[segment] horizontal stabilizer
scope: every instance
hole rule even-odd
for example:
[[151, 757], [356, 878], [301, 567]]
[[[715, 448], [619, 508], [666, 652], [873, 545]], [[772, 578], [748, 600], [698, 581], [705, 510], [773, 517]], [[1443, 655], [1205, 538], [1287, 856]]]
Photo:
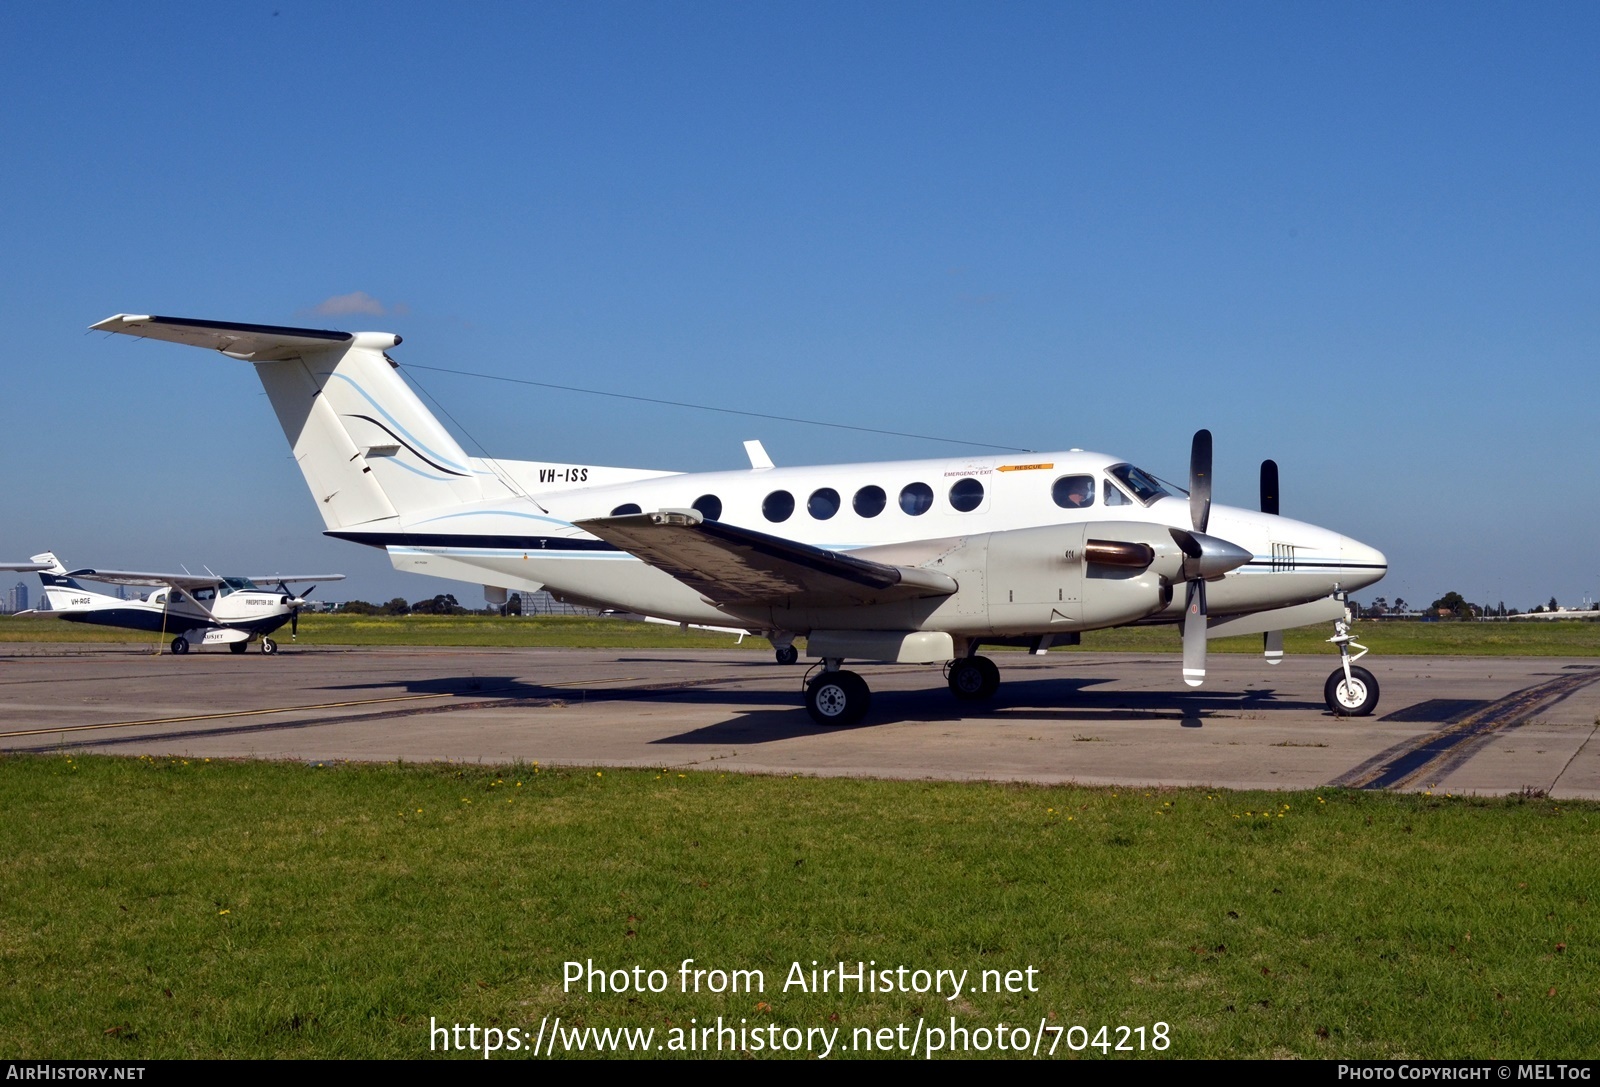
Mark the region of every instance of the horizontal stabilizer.
[[90, 326], [93, 330], [118, 333], [212, 349], [236, 358], [258, 361], [279, 360], [298, 357], [305, 353], [348, 344], [355, 338], [350, 332], [148, 315], [118, 314]]
[[878, 603], [951, 594], [957, 590], [956, 581], [937, 571], [884, 564], [703, 518], [697, 510], [664, 510], [654, 513], [608, 517], [576, 522], [577, 526], [685, 582], [715, 604], [783, 603], [791, 607]]

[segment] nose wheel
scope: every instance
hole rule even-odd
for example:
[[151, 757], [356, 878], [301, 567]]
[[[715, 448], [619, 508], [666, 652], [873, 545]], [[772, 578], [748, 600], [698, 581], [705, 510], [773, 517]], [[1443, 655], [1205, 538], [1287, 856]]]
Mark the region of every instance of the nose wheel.
[[[1372, 672], [1353, 663], [1367, 654], [1368, 648], [1356, 642], [1349, 632], [1352, 616], [1347, 607], [1344, 619], [1335, 622], [1335, 636], [1328, 640], [1338, 646], [1341, 657], [1340, 667], [1334, 670], [1327, 678], [1324, 689], [1325, 702], [1330, 712], [1338, 717], [1354, 717], [1371, 715], [1379, 701], [1379, 685]], [[1360, 651], [1354, 654], [1350, 652], [1352, 647]]]
[[1379, 700], [1379, 686], [1373, 674], [1361, 667], [1350, 666], [1348, 678], [1343, 667], [1335, 670], [1328, 676], [1324, 690], [1325, 702], [1334, 715], [1354, 717], [1371, 715]]

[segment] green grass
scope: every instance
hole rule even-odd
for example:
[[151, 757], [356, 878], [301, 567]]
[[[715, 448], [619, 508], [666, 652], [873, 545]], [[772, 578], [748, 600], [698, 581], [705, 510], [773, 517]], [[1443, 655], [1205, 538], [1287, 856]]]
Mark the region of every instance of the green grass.
[[[567, 617], [403, 616], [303, 615], [298, 640], [308, 645], [642, 648], [734, 648], [737, 636], [606, 618]], [[1356, 637], [1380, 655], [1600, 656], [1600, 621], [1522, 621], [1489, 623], [1361, 622], [1355, 626]], [[157, 644], [156, 635], [44, 619], [0, 617], [0, 643], [17, 642]], [[1097, 652], [1178, 653], [1180, 645], [1176, 626], [1119, 628], [1085, 633], [1080, 650]], [[1326, 641], [1332, 632], [1331, 625], [1285, 631], [1285, 651], [1292, 654], [1327, 654], [1333, 651]], [[1260, 653], [1260, 636], [1218, 639], [1209, 644], [1213, 652]], [[746, 637], [741, 647], [755, 651], [770, 651], [765, 639]], [[286, 630], [274, 636], [287, 643]]]
[[[1171, 1056], [1440, 1057], [1600, 1056], [1594, 804], [1351, 793], [1232, 793], [780, 778], [658, 771], [282, 764], [53, 756], [0, 759], [0, 1058], [427, 1056], [429, 1019], [535, 1030], [546, 1015], [572, 1026], [682, 1027], [690, 1018], [843, 1030], [959, 1020], [964, 1025], [1170, 1025]], [[954, 1004], [926, 995], [782, 992], [789, 964], [814, 960], [962, 970], [1037, 970], [1037, 994], [968, 994]], [[665, 969], [675, 984], [661, 995], [563, 993], [562, 963]], [[686, 957], [705, 968], [764, 970], [764, 994], [678, 994], [677, 966]]]

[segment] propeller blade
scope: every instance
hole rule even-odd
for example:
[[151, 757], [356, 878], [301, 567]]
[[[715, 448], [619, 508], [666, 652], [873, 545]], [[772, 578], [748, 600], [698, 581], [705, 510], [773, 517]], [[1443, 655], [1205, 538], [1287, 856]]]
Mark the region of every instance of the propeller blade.
[[1273, 515], [1278, 515], [1280, 511], [1279, 504], [1279, 485], [1278, 466], [1274, 460], [1269, 459], [1262, 462], [1260, 470], [1260, 511]]
[[1207, 622], [1205, 596], [1205, 581], [1194, 580], [1187, 583], [1185, 611], [1182, 622], [1183, 664], [1182, 670], [1184, 682], [1191, 687], [1202, 686], [1206, 673], [1206, 638]]
[[1267, 632], [1263, 633], [1264, 656], [1268, 664], [1275, 665], [1281, 662], [1283, 655], [1283, 634], [1281, 630]]
[[292, 639], [297, 639], [299, 608], [296, 608], [291, 611], [290, 626], [291, 624], [291, 635]]
[[1192, 444], [1190, 474], [1190, 508], [1192, 525], [1196, 532], [1204, 533], [1207, 529], [1211, 499], [1212, 455], [1212, 436], [1209, 430], [1202, 429], [1195, 433]]

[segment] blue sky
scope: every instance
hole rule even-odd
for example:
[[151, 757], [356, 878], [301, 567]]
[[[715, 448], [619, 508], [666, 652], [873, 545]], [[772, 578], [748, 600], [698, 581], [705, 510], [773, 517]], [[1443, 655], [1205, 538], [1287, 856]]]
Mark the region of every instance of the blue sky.
[[[381, 553], [328, 540], [250, 367], [191, 349], [84, 334], [87, 324], [119, 311], [397, 331], [408, 362], [1037, 449], [1096, 448], [1181, 479], [1195, 428], [1217, 435], [1216, 498], [1253, 506], [1260, 458], [1281, 463], [1285, 513], [1345, 531], [1388, 552], [1392, 574], [1367, 594], [1425, 602], [1448, 591], [1517, 607], [1600, 596], [1594, 363], [1600, 338], [1600, 8], [1576, 4], [795, 4], [325, 5], [289, 1], [224, 5], [7, 5], [0, 8], [0, 313], [10, 334], [0, 375], [1, 559], [53, 548], [73, 563], [149, 568], [332, 569], [352, 574], [337, 596], [478, 594], [391, 571]], [[411, 371], [480, 445], [501, 456], [697, 470], [743, 465], [742, 439], [760, 436], [779, 463], [938, 456], [958, 447], [741, 419]]]

